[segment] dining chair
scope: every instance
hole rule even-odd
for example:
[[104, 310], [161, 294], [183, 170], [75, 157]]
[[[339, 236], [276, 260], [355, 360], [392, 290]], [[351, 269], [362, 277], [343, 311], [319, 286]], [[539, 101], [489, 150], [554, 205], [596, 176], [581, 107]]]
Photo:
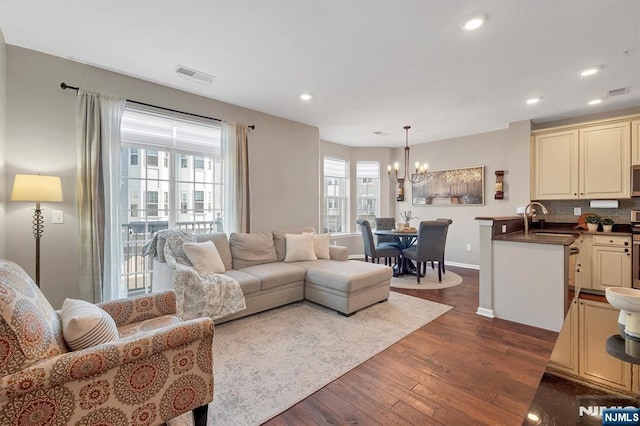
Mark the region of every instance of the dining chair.
[[[375, 217], [375, 228], [378, 230], [391, 230], [395, 228], [395, 218], [391, 217]], [[377, 241], [378, 245], [385, 245], [400, 248], [397, 241], [395, 237], [386, 235], [377, 235]]]
[[421, 273], [426, 263], [430, 261], [436, 261], [439, 263], [438, 272], [438, 278], [440, 283], [442, 280], [442, 269], [440, 264], [443, 263], [445, 243], [447, 230], [449, 223], [444, 220], [435, 220], [431, 221], [424, 221], [420, 222], [416, 244], [406, 249], [402, 250], [402, 256], [406, 259], [416, 262], [416, 269], [417, 282], [420, 282]]
[[[442, 261], [438, 261], [440, 267], [442, 271], [442, 273], [445, 273], [445, 268], [444, 255], [446, 247], [446, 243], [448, 230], [449, 225], [453, 223], [452, 219], [446, 218], [438, 218], [435, 220], [440, 221], [445, 221], [447, 224], [444, 235], [445, 245], [443, 248], [443, 254]], [[431, 263], [432, 269], [436, 269], [434, 267], [434, 263], [432, 260]], [[424, 271], [422, 272], [426, 273], [426, 262], [424, 265]]]
[[[383, 244], [375, 244], [373, 235], [369, 221], [362, 219], [358, 219], [356, 223], [359, 225], [362, 233], [365, 258], [365, 261], [368, 262], [370, 256], [372, 260], [372, 264], [374, 262], [380, 263], [380, 258], [385, 258], [385, 265], [393, 266], [397, 262], [401, 252], [397, 247]], [[390, 260], [393, 259], [394, 263]]]

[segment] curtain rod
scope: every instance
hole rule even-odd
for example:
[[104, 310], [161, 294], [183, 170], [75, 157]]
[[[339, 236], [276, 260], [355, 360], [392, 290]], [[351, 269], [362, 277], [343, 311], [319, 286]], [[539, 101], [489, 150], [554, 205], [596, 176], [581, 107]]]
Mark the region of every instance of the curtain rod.
[[[201, 115], [182, 111], [150, 104], [134, 100], [126, 99], [127, 102], [134, 103], [140, 105], [146, 106], [172, 112], [183, 114], [187, 115], [211, 120], [222, 121], [222, 120], [215, 118]], [[63, 91], [68, 89], [78, 91], [79, 87], [70, 86], [63, 82], [59, 85]], [[247, 127], [255, 131], [255, 125], [248, 125]]]

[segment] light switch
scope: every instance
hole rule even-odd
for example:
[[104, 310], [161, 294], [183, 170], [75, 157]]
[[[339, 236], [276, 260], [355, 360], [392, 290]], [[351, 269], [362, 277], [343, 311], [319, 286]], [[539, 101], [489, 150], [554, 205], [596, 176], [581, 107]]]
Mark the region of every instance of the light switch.
[[59, 210], [52, 210], [52, 223], [55, 224], [64, 224], [63, 211]]

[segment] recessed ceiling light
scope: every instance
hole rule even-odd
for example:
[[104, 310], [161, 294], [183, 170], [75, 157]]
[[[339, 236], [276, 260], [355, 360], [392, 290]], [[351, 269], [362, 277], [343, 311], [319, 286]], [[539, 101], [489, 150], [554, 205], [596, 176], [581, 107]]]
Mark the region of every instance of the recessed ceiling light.
[[300, 95], [300, 99], [304, 101], [308, 101], [312, 99], [313, 97], [314, 96], [308, 93], [304, 93]]
[[596, 105], [601, 103], [602, 101], [602, 99], [594, 99], [590, 101], [587, 103], [590, 105]]
[[580, 71], [578, 74], [582, 77], [590, 76], [594, 75], [600, 71], [601, 67], [591, 67], [593, 68], [588, 68]]
[[470, 18], [466, 20], [461, 23], [461, 27], [463, 30], [470, 31], [477, 29], [477, 28], [481, 27], [486, 20], [487, 19], [487, 15], [482, 14], [484, 15], [477, 15]]
[[535, 104], [536, 104], [542, 99], [539, 97], [534, 97], [526, 100], [526, 104], [530, 105]]

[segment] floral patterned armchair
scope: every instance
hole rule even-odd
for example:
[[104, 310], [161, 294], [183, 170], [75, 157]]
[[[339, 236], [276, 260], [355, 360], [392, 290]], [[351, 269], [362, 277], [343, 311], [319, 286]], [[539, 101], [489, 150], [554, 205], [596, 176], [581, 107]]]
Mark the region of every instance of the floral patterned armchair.
[[119, 336], [116, 340], [72, 352], [65, 343], [60, 313], [54, 310], [29, 276], [15, 263], [0, 259], [0, 425], [154, 425], [161, 424], [193, 409], [196, 425], [206, 424], [207, 405], [213, 398], [212, 342], [213, 336], [213, 321], [206, 317], [183, 322], [175, 314], [175, 294], [170, 291], [103, 303], [98, 305], [114, 319]]

